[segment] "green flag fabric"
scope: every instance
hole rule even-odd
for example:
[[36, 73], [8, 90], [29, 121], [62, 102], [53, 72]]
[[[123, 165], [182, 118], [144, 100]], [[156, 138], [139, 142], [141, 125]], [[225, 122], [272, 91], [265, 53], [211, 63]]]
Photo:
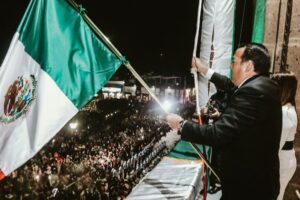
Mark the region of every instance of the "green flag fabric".
[[263, 43], [264, 36], [265, 22], [266, 4], [266, 0], [256, 0], [255, 9], [254, 21], [253, 25], [252, 38], [252, 42], [261, 43]]
[[0, 169], [0, 180], [23, 164], [37, 153], [102, 87], [112, 76], [120, 66], [122, 61], [118, 59], [96, 35], [86, 23], [78, 12], [65, 0], [31, 0], [23, 18], [13, 38], [8, 51], [0, 69]]

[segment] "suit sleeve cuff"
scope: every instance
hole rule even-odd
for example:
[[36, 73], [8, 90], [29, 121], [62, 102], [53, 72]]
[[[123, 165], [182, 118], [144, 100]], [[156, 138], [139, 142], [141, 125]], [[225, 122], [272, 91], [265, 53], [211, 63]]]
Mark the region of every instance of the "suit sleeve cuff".
[[182, 129], [184, 125], [186, 122], [186, 120], [183, 120], [179, 122], [180, 126], [178, 130], [178, 134], [181, 135]]
[[206, 74], [203, 74], [206, 79], [210, 80], [215, 71], [214, 70], [209, 68]]

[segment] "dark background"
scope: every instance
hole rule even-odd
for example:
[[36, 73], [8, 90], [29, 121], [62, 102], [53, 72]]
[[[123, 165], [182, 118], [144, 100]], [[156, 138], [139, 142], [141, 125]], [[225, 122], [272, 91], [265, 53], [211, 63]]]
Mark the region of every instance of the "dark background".
[[[154, 0], [150, 1], [130, 0], [124, 0], [120, 1], [114, 0], [104, 1], [80, 0], [76, 0], [77, 3], [82, 4], [86, 10], [88, 15], [100, 29], [111, 41], [123, 55], [127, 58], [138, 73], [143, 74], [150, 72], [159, 75], [167, 75], [190, 76], [190, 63], [192, 55], [196, 25], [196, 21], [198, 9], [198, 0], [177, 1], [167, 0]], [[0, 13], [0, 23], [1, 27], [0, 36], [0, 58], [1, 64], [6, 53], [13, 35], [15, 32], [28, 4], [29, 0], [10, 0], [2, 2], [2, 10]], [[253, 1], [237, 0], [236, 17], [235, 40], [236, 46], [240, 43], [249, 42], [252, 30], [252, 23]], [[241, 20], [243, 15], [245, 20]], [[239, 31], [243, 29], [242, 33]]]

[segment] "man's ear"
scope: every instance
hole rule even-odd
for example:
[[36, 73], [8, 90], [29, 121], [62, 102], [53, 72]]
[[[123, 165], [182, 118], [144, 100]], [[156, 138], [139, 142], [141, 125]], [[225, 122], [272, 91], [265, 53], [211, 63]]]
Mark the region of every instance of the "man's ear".
[[250, 60], [246, 62], [246, 67], [244, 68], [245, 72], [248, 72], [253, 71], [254, 73], [254, 66], [253, 61]]

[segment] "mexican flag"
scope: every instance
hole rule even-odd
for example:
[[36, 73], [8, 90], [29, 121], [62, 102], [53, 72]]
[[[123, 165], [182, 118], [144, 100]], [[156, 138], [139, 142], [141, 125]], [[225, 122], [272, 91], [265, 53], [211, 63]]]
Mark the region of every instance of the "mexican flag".
[[83, 107], [101, 88], [111, 77], [121, 65], [121, 61], [106, 47], [85, 22], [79, 13], [65, 0], [31, 0], [23, 18], [13, 38], [6, 56], [0, 69], [0, 178], [1, 180], [32, 157]]

